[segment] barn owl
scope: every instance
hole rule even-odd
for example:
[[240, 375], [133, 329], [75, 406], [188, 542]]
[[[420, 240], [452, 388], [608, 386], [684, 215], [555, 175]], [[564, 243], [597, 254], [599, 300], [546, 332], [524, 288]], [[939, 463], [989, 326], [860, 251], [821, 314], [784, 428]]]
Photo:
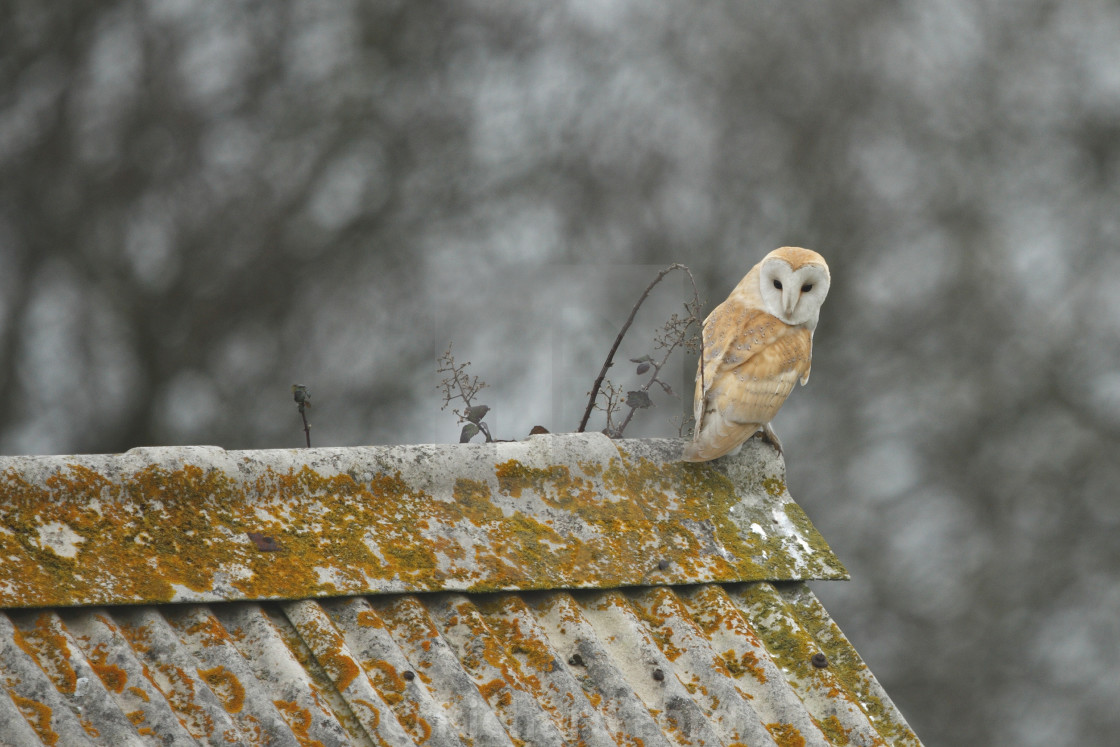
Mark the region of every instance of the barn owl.
[[746, 440], [759, 431], [781, 451], [781, 445], [769, 424], [797, 382], [807, 383], [810, 372], [813, 333], [831, 281], [827, 264], [818, 253], [798, 247], [782, 247], [770, 253], [739, 282], [726, 300], [714, 309], [704, 322], [701, 363], [698, 367], [694, 399], [695, 431], [693, 441], [685, 446], [683, 460], [695, 462], [712, 460], [729, 453], [736, 453]]

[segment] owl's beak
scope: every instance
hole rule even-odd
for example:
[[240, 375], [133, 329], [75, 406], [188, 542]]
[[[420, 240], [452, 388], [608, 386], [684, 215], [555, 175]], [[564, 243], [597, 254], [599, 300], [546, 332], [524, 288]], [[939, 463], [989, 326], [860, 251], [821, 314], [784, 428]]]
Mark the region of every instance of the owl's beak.
[[782, 302], [783, 310], [787, 318], [791, 316], [798, 299], [796, 292], [797, 288], [789, 287], [793, 284], [787, 284], [782, 293]]

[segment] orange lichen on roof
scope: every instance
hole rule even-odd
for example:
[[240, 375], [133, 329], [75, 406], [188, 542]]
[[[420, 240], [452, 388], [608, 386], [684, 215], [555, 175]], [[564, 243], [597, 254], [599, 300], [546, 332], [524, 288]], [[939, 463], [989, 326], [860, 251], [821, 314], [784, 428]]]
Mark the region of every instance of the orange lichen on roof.
[[[572, 691], [571, 680], [562, 677], [563, 665], [523, 596], [515, 594], [495, 594], [471, 597], [472, 601], [485, 622], [485, 635], [502, 642], [502, 657], [489, 657], [502, 673], [502, 677], [483, 684], [479, 691], [497, 707], [508, 708], [516, 691], [527, 692], [561, 732], [567, 743], [584, 745], [588, 721], [596, 719], [591, 710], [599, 703], [592, 693]], [[447, 621], [448, 625], [456, 624], [457, 616]], [[502, 681], [508, 686], [505, 690], [497, 685]]]
[[154, 730], [150, 727], [140, 726], [147, 720], [147, 714], [142, 710], [128, 712], [125, 714], [128, 719], [136, 729], [137, 733], [143, 736], [155, 736]]
[[716, 659], [725, 667], [730, 675], [736, 678], [741, 678], [744, 674], [749, 673], [761, 684], [765, 684], [768, 680], [764, 669], [760, 663], [758, 657], [753, 651], [747, 651], [737, 655], [735, 650], [729, 649]]
[[483, 697], [495, 707], [502, 706], [500, 707], [508, 706], [512, 701], [512, 696], [506, 680], [500, 678], [496, 678], [479, 686], [479, 690]]
[[141, 653], [145, 653], [150, 650], [151, 644], [151, 630], [145, 625], [136, 625], [122, 624], [117, 628], [121, 634], [129, 643], [134, 650]]
[[[363, 675], [362, 667], [347, 645], [345, 638], [322, 608], [316, 605], [301, 601], [285, 604], [285, 616], [291, 623], [291, 629], [298, 634], [298, 639], [293, 641], [297, 648], [306, 651], [329, 678], [335, 691], [348, 698], [368, 692], [369, 682]], [[352, 683], [355, 689], [349, 693]]]
[[669, 661], [676, 661], [682, 653], [682, 649], [674, 641], [674, 635], [678, 633], [674, 626], [666, 623], [671, 616], [678, 620], [689, 619], [689, 613], [680, 602], [678, 597], [666, 587], [654, 587], [646, 591], [630, 598], [633, 610], [648, 626], [661, 651]]
[[359, 698], [354, 698], [349, 702], [353, 705], [361, 706], [363, 710], [363, 715], [367, 716], [374, 729], [380, 724], [380, 709], [374, 704], [367, 700]]
[[119, 666], [104, 663], [98, 664], [91, 661], [90, 666], [105, 687], [114, 692], [124, 692], [124, 685], [128, 683], [129, 679], [129, 675]]
[[295, 701], [273, 700], [274, 705], [288, 724], [301, 747], [325, 747], [321, 741], [312, 739], [309, 733], [312, 722], [312, 716], [309, 710], [300, 706]]
[[430, 724], [414, 711], [398, 717], [405, 728], [416, 737], [418, 745], [426, 742], [430, 739], [432, 731]]
[[77, 676], [70, 662], [71, 652], [66, 636], [55, 614], [44, 612], [36, 615], [34, 625], [28, 630], [16, 629], [15, 641], [23, 650], [34, 658], [53, 681], [60, 692], [71, 694], [75, 692]]
[[[143, 450], [123, 455], [0, 459], [0, 528], [0, 555], [9, 559], [0, 570], [0, 605], [20, 606], [294, 598], [365, 593], [444, 590], [491, 591], [556, 587], [603, 588], [625, 585], [842, 577], [846, 574], [800, 511], [791, 507], [782, 477], [764, 472], [737, 486], [721, 468], [651, 457], [659, 442], [616, 442], [579, 433], [527, 443], [230, 453], [201, 447], [155, 450], [159, 457], [145, 463]], [[562, 457], [584, 447], [599, 459]], [[551, 448], [566, 461], [553, 464]]]
[[190, 626], [184, 631], [187, 635], [198, 636], [203, 646], [208, 647], [218, 646], [231, 640], [230, 632], [212, 615], [207, 615]]
[[339, 690], [344, 691], [360, 673], [360, 669], [351, 657], [343, 652], [340, 645], [336, 645], [316, 654], [319, 662], [336, 683]]
[[419, 600], [411, 596], [402, 596], [395, 599], [386, 605], [382, 612], [382, 619], [391, 620], [395, 630], [402, 635], [404, 641], [410, 643], [426, 643], [439, 637], [439, 632], [432, 623], [424, 607]]
[[464, 515], [476, 525], [486, 521], [494, 521], [501, 520], [504, 516], [502, 511], [492, 503], [492, 495], [490, 486], [487, 482], [465, 478], [456, 478], [452, 491], [453, 498], [462, 508]]
[[803, 747], [806, 743], [804, 737], [792, 724], [780, 723], [769, 723], [764, 726], [772, 735], [776, 743], [782, 747]]
[[[511, 655], [504, 642], [504, 638], [492, 634], [493, 620], [484, 616], [473, 600], [460, 603], [455, 607], [458, 614], [455, 618], [458, 625], [464, 625], [473, 639], [476, 651], [489, 666], [501, 672], [503, 680], [521, 687], [520, 682], [523, 678], [533, 678], [532, 674], [522, 673], [520, 661]], [[464, 664], [471, 664], [474, 654], [464, 654]], [[478, 662], [471, 665], [477, 668]]]
[[363, 610], [357, 614], [357, 622], [361, 627], [384, 628], [384, 623], [376, 613], [371, 610]]
[[406, 687], [406, 682], [393, 665], [386, 661], [374, 659], [364, 662], [366, 669], [371, 675], [372, 681], [382, 698], [390, 705], [394, 705], [401, 700]]
[[522, 620], [530, 618], [532, 614], [522, 597], [514, 594], [497, 594], [478, 598], [478, 607], [486, 617], [489, 627], [496, 630], [501, 639], [509, 643], [508, 651], [530, 668], [540, 672], [551, 671], [555, 665], [555, 659], [551, 650], [543, 638], [522, 630]]
[[[420, 741], [426, 740], [430, 735], [430, 725], [419, 715], [419, 704], [416, 700], [405, 697], [407, 682], [394, 666], [388, 662], [380, 659], [363, 660], [362, 665], [370, 677], [371, 682], [383, 701], [389, 705], [400, 724], [415, 738]], [[368, 708], [373, 709], [372, 703], [357, 700]]]
[[244, 687], [235, 675], [223, 666], [217, 666], [209, 669], [199, 669], [198, 673], [201, 678], [218, 697], [226, 711], [232, 714], [240, 713], [244, 706], [245, 691]]
[[[209, 737], [214, 733], [215, 725], [209, 714], [197, 704], [195, 682], [189, 674], [179, 667], [166, 663], [157, 663], [151, 673], [152, 682], [165, 697], [178, 716], [181, 723], [196, 737]], [[121, 626], [123, 631], [128, 626]]]
[[52, 709], [44, 704], [34, 700], [13, 693], [11, 696], [13, 701], [44, 744], [49, 745], [56, 745], [60, 737], [51, 727], [52, 715]]
[[424, 741], [430, 736], [431, 730], [430, 725], [420, 714], [419, 703], [414, 700], [404, 698], [402, 693], [387, 691], [382, 696], [393, 710], [398, 720], [413, 737], [420, 741]]

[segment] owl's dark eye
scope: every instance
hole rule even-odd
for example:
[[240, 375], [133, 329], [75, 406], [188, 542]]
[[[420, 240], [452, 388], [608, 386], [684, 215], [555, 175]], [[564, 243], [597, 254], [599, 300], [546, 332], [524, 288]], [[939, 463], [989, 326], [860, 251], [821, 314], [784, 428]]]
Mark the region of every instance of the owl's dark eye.
[[779, 290], [782, 290], [783, 287], [781, 281], [775, 279], [773, 282], [774, 287]]
[[806, 284], [801, 287], [801, 292], [806, 293], [810, 292], [812, 290], [813, 286], [812, 284]]

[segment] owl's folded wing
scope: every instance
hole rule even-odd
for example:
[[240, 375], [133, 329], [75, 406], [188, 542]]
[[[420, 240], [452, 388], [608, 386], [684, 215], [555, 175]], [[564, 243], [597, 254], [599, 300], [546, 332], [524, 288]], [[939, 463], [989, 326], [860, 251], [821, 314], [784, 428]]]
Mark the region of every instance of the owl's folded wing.
[[764, 311], [748, 309], [730, 299], [714, 310], [705, 322], [703, 384], [698, 370], [695, 402], [696, 432], [701, 433], [707, 413], [717, 412], [725, 423], [764, 424], [769, 422], [781, 407], [798, 379], [807, 380], [811, 363], [812, 332], [802, 327], [792, 327]]

